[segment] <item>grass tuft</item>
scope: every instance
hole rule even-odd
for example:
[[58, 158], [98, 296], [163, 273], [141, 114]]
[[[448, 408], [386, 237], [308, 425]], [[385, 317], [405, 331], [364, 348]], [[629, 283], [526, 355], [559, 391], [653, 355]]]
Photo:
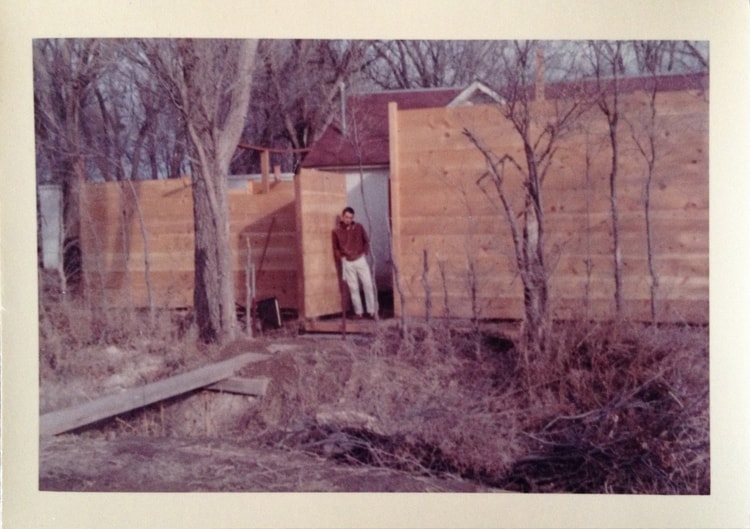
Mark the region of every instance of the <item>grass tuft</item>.
[[[410, 323], [409, 333], [382, 321], [370, 337], [323, 339], [299, 335], [294, 324], [254, 340], [278, 347], [271, 359], [247, 366], [238, 376], [270, 376], [268, 392], [261, 400], [199, 391], [123, 415], [86, 431], [84, 435], [160, 437], [169, 436], [234, 436], [259, 445], [314, 453], [340, 463], [405, 470], [420, 475], [457, 476], [489, 486], [514, 491], [639, 494], [710, 494], [708, 328], [685, 325], [654, 326], [631, 323], [563, 322], [553, 327], [549, 360], [524, 360], [512, 337], [489, 325], [478, 326], [451, 320], [434, 320], [429, 324]], [[45, 297], [40, 309], [40, 392], [42, 413], [128, 387], [137, 386], [210, 363], [231, 352], [198, 343], [190, 314], [168, 311], [110, 310], [96, 314], [77, 301]]]

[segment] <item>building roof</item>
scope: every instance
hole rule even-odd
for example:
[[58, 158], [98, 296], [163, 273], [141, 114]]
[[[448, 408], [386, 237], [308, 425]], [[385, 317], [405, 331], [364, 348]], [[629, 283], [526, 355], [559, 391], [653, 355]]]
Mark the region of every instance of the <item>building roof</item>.
[[441, 89], [399, 90], [353, 95], [346, 98], [345, 113], [347, 117], [345, 127], [340, 119], [330, 124], [301, 164], [307, 168], [316, 168], [358, 166], [387, 166], [389, 162], [389, 146], [388, 103], [393, 102], [397, 103], [399, 109], [416, 109], [448, 106], [463, 90], [458, 88], [439, 88]]
[[[397, 103], [399, 110], [406, 110], [499, 102], [503, 99], [495, 92], [478, 81], [464, 88], [445, 88], [385, 91], [347, 96], [344, 112], [346, 128], [340, 119], [331, 123], [302, 162], [304, 168], [384, 167], [389, 165], [389, 138], [388, 105], [391, 101]], [[687, 90], [691, 89], [708, 90], [708, 74], [683, 74], [652, 77], [620, 78], [618, 87], [621, 93], [651, 89], [655, 83], [657, 91]], [[588, 80], [581, 83], [550, 83], [544, 87], [544, 98], [551, 99], [570, 97], [577, 93], [592, 95], [603, 88], [596, 80]], [[529, 87], [529, 97], [534, 98], [534, 87]], [[604, 80], [605, 88], [612, 83]]]
[[[709, 78], [707, 73], [687, 73], [685, 74], [674, 74], [651, 76], [620, 77], [617, 81], [617, 88], [620, 94], [631, 93], [637, 91], [649, 91], [654, 89], [658, 92], [689, 90], [695, 90], [704, 91], [709, 89]], [[553, 99], [569, 97], [579, 94], [586, 95], [594, 95], [602, 91], [611, 91], [615, 85], [614, 79], [609, 78], [600, 80], [589, 79], [576, 83], [551, 83], [545, 86], [544, 95], [545, 99]]]

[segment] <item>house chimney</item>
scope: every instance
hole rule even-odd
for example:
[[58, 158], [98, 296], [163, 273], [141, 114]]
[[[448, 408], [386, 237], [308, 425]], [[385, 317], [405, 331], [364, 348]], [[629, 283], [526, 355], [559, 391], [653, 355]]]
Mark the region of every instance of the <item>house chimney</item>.
[[341, 105], [341, 113], [342, 133], [345, 137], [347, 134], [347, 126], [346, 105], [345, 84], [344, 80], [339, 82]]
[[536, 45], [535, 92], [535, 97], [536, 101], [543, 101], [545, 98], [545, 76], [544, 53], [543, 47], [540, 45]]

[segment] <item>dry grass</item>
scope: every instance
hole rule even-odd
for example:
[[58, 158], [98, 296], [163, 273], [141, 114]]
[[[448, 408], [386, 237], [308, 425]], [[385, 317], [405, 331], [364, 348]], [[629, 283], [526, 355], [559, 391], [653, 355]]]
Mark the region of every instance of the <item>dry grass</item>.
[[406, 341], [393, 329], [380, 330], [371, 343], [371, 355], [358, 358], [345, 395], [348, 407], [378, 418], [378, 432], [349, 428], [337, 432], [325, 431], [321, 437], [345, 434], [338, 442], [350, 447], [337, 455], [350, 462], [393, 466], [421, 472], [453, 473], [506, 489], [537, 492], [709, 494], [708, 329], [685, 326], [652, 327], [640, 325], [575, 325], [568, 323], [555, 328], [555, 362], [531, 363], [533, 386], [528, 388], [518, 367], [517, 352], [504, 337], [452, 331], [449, 326], [417, 327]]
[[64, 302], [54, 292], [54, 277], [41, 275], [43, 288], [39, 307], [39, 345], [40, 407], [42, 412], [60, 408], [120, 389], [144, 384], [203, 365], [220, 354], [219, 348], [207, 346], [198, 342], [191, 324], [189, 312], [159, 311], [152, 314], [142, 310], [114, 309], [93, 309], [77, 298]]
[[[554, 330], [551, 360], [522, 364], [512, 340], [496, 330], [438, 321], [430, 325], [412, 324], [405, 338], [396, 326], [381, 322], [373, 336], [342, 339], [298, 336], [294, 325], [253, 342], [277, 347], [272, 359], [244, 368], [241, 376], [271, 376], [267, 397], [252, 403], [245, 397], [198, 392], [126, 414], [85, 433], [89, 436], [232, 436], [256, 446], [304, 452], [351, 465], [403, 470], [422, 476], [456, 476], [498, 488], [537, 492], [628, 493], [649, 494], [709, 494], [708, 328], [699, 327], [560, 323]], [[40, 310], [40, 378], [42, 412], [58, 408], [124, 387], [136, 386], [206, 364], [232, 351], [198, 345], [187, 314], [120, 311], [94, 313], [75, 301], [66, 303], [45, 297]], [[343, 417], [338, 423], [320, 417]]]
[[530, 391], [529, 400], [541, 403], [526, 426], [524, 436], [528, 438], [528, 454], [516, 461], [509, 477], [521, 490], [552, 491], [672, 494], [706, 494], [710, 493], [708, 390], [708, 330], [702, 327], [678, 326], [655, 327], [632, 324], [574, 326], [566, 323], [557, 329], [557, 364], [534, 367], [539, 383]]

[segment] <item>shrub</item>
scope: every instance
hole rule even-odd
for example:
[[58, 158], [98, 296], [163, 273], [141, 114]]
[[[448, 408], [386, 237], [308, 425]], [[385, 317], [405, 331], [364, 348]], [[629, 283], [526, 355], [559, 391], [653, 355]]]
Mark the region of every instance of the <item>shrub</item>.
[[555, 333], [559, 346], [557, 366], [536, 366], [544, 383], [534, 388], [531, 400], [541, 404], [537, 410], [531, 408], [526, 432], [528, 453], [516, 462], [505, 480], [519, 490], [546, 491], [681, 494], [709, 494], [708, 333], [706, 328], [683, 326], [657, 327], [621, 324], [615, 332], [611, 325], [558, 326]]

